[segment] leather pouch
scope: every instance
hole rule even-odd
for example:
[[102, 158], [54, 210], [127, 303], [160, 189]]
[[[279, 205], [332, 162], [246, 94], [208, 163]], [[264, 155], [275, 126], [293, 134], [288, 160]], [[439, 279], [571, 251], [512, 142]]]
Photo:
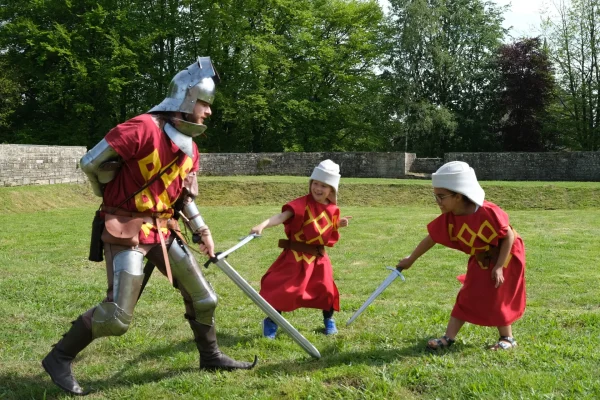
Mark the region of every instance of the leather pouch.
[[144, 222], [144, 219], [140, 217], [133, 217], [121, 216], [110, 214], [105, 214], [105, 227], [101, 238], [104, 243], [126, 246], [137, 246], [139, 243], [139, 233]]

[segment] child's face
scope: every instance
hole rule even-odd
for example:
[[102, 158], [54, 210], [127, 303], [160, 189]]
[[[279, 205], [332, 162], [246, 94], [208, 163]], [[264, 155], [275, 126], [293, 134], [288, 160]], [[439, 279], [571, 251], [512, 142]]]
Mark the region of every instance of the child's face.
[[442, 213], [452, 212], [457, 211], [460, 204], [460, 200], [458, 194], [443, 188], [434, 188], [433, 191], [435, 200], [437, 203]]
[[329, 204], [328, 196], [332, 193], [334, 189], [329, 185], [317, 180], [313, 180], [311, 184], [310, 190], [311, 194], [316, 202], [324, 204]]

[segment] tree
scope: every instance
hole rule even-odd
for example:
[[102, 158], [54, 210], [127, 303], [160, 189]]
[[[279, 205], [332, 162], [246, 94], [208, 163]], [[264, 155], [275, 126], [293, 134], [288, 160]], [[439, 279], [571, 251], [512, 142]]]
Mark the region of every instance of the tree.
[[365, 149], [374, 144], [382, 146], [372, 122], [375, 117], [365, 111], [365, 104], [377, 99], [374, 87], [376, 80], [375, 67], [383, 52], [381, 37], [383, 15], [376, 1], [318, 0], [224, 2], [209, 11], [211, 51], [214, 55], [223, 79], [212, 122], [213, 126], [206, 148], [221, 151], [228, 147], [236, 151], [312, 151]]
[[0, 34], [0, 48], [4, 49], [7, 64], [18, 70], [21, 101], [13, 113], [10, 142], [69, 145], [94, 144], [119, 120], [119, 101], [123, 88], [135, 74], [136, 63], [132, 53], [122, 42], [123, 27], [127, 25], [123, 17], [126, 10], [116, 7], [118, 1], [74, 1], [70, 2], [2, 0], [0, 19], [4, 25]]
[[11, 117], [15, 109], [19, 106], [20, 100], [19, 96], [20, 90], [16, 70], [9, 68], [4, 55], [0, 53], [0, 132], [7, 132], [4, 135], [0, 134], [0, 143], [10, 140], [10, 134], [7, 129], [11, 123]]
[[581, 0], [563, 1], [556, 2], [557, 19], [548, 18], [544, 23], [546, 37], [552, 60], [556, 68], [558, 104], [552, 108], [562, 110], [552, 116], [564, 127], [572, 127], [565, 132], [572, 132], [572, 136], [566, 139], [572, 149], [596, 151], [600, 149], [600, 67], [599, 63], [600, 49], [599, 35], [600, 29], [600, 0]]
[[[493, 85], [495, 72], [491, 62], [505, 32], [501, 25], [503, 9], [490, 1], [472, 0], [392, 0], [391, 24], [394, 32], [392, 38], [395, 45], [387, 64], [395, 79], [393, 95], [400, 120], [409, 121], [410, 110], [429, 104], [424, 108], [430, 110], [447, 110], [453, 118], [441, 117], [440, 121], [447, 121], [443, 130], [446, 134], [441, 146], [430, 146], [432, 152], [435, 147], [435, 152], [424, 155], [438, 155], [451, 149], [456, 151], [481, 150], [491, 145], [493, 141], [489, 129], [491, 122], [489, 110], [494, 89]], [[404, 131], [408, 134], [414, 129], [409, 124]], [[441, 140], [432, 136], [421, 140]]]
[[147, 110], [164, 98], [170, 79], [198, 56], [210, 55], [222, 79], [214, 107], [207, 138], [198, 142], [203, 150], [218, 151], [344, 150], [383, 145], [375, 126], [378, 117], [365, 112], [365, 102], [377, 101], [375, 67], [382, 53], [381, 36], [383, 15], [375, 0], [225, 0], [218, 2], [203, 0], [74, 0], [68, 1], [0, 0], [0, 45], [8, 66], [19, 73], [20, 103], [15, 106], [10, 129], [12, 142], [48, 144], [94, 144], [114, 125]]
[[514, 43], [501, 46], [498, 52], [497, 67], [500, 71], [499, 80], [499, 109], [501, 117], [500, 126], [502, 145], [504, 151], [543, 151], [549, 144], [544, 144], [542, 133], [544, 120], [547, 114], [546, 110], [552, 98], [554, 83], [553, 73], [547, 52], [543, 50], [540, 38], [526, 38]]

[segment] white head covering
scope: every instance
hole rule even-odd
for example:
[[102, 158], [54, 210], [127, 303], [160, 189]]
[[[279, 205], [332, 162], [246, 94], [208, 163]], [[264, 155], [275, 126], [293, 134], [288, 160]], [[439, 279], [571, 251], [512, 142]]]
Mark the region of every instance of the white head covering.
[[331, 203], [337, 204], [337, 195], [340, 178], [341, 178], [339, 165], [328, 159], [323, 161], [316, 167], [314, 169], [311, 175], [309, 183], [309, 193], [313, 179], [327, 184], [331, 186], [333, 190], [328, 199]]
[[444, 188], [463, 195], [467, 197], [477, 205], [482, 206], [486, 194], [479, 184], [476, 177], [475, 172], [467, 163], [460, 161], [453, 161], [445, 164], [439, 168], [436, 172], [432, 174], [432, 185], [436, 188]]

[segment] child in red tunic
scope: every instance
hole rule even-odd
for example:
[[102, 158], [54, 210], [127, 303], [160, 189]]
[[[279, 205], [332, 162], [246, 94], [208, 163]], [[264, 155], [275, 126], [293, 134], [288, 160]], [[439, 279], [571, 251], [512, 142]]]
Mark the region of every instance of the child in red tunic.
[[442, 214], [427, 225], [429, 235], [423, 239], [410, 255], [399, 262], [397, 266], [400, 270], [410, 268], [415, 261], [437, 243], [463, 252], [469, 255], [467, 273], [458, 277], [463, 284], [459, 292], [444, 337], [429, 340], [427, 347], [433, 349], [449, 347], [455, 342], [455, 337], [465, 322], [486, 326], [496, 326], [501, 337], [490, 349], [494, 350], [514, 348], [517, 344], [512, 335], [512, 324], [524, 314], [526, 300], [525, 287], [525, 251], [522, 239], [510, 225], [508, 215], [497, 205], [484, 200], [484, 192], [477, 181], [474, 170], [465, 162], [453, 161], [442, 166], [432, 176], [434, 196]]
[[[339, 293], [334, 281], [331, 262], [323, 247], [332, 247], [339, 239], [338, 228], [348, 226], [350, 217], [340, 218], [340, 212], [337, 206], [337, 192], [340, 178], [339, 166], [330, 160], [325, 160], [314, 169], [309, 182], [309, 194], [291, 201], [282, 207], [282, 212], [273, 216], [252, 228], [251, 233], [260, 234], [266, 228], [284, 223], [287, 240], [279, 240], [279, 246], [284, 250], [262, 278], [260, 295], [279, 312], [290, 311], [303, 307], [323, 310], [325, 333], [330, 335], [338, 332], [332, 317], [334, 310], [339, 312]], [[263, 335], [271, 340], [275, 338], [277, 326], [269, 317], [263, 321]]]

